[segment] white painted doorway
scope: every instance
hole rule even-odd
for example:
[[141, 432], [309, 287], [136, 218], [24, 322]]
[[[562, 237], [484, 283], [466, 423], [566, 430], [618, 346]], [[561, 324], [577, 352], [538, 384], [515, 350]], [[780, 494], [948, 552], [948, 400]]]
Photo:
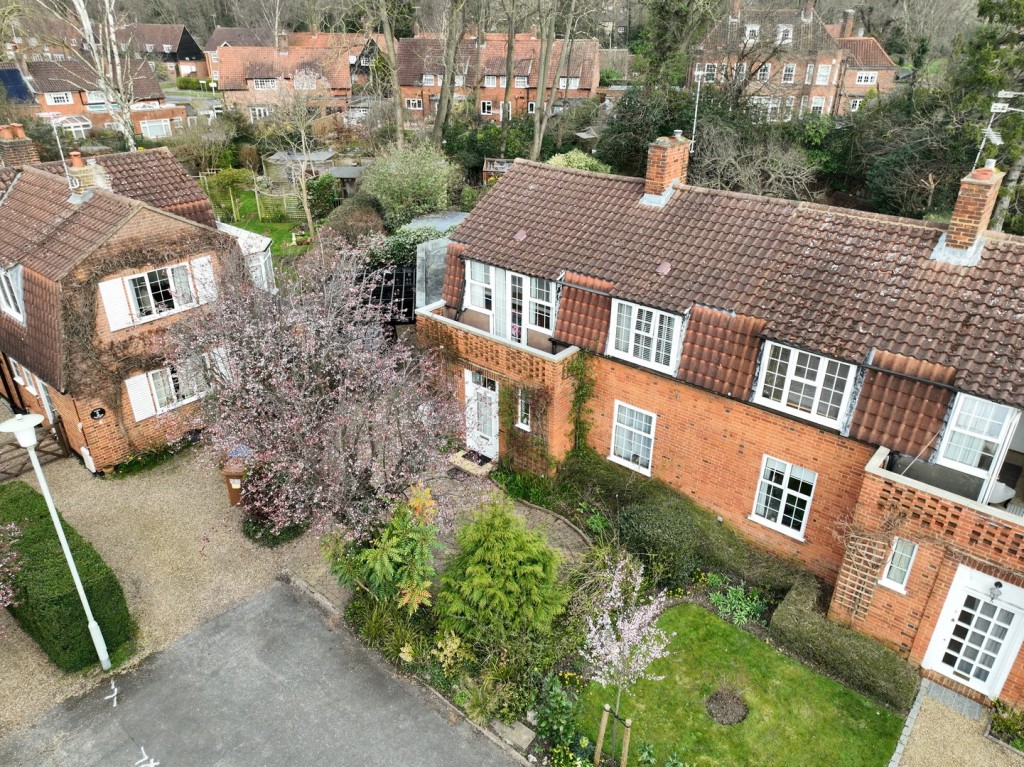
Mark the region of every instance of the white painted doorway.
[[936, 671], [993, 699], [997, 698], [1018, 654], [1024, 634], [1024, 590], [1003, 582], [996, 578], [960, 565], [952, 583], [923, 663], [923, 667]]
[[466, 433], [467, 447], [493, 460], [498, 457], [499, 409], [498, 383], [478, 372], [465, 370]]

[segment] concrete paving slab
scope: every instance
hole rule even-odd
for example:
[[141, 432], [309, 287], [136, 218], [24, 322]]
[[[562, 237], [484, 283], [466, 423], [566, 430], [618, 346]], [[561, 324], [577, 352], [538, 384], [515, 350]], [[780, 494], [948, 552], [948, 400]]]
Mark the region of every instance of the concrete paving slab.
[[163, 765], [211, 765], [217, 767], [268, 765], [302, 765], [508, 767], [517, 763], [413, 683], [395, 676], [369, 654], [347, 630], [330, 631], [314, 608], [296, 599], [281, 584], [216, 618], [143, 662], [136, 670], [115, 678], [119, 691], [116, 708], [105, 697], [111, 693], [106, 685], [56, 707], [31, 729], [20, 731], [0, 742], [0, 765], [131, 765], [143, 763], [143, 754]]

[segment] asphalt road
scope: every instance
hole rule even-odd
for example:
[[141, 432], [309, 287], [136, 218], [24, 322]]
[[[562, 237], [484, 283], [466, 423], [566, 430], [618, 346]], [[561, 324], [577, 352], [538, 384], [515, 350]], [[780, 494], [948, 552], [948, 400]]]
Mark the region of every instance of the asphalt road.
[[381, 766], [509, 767], [517, 763], [414, 684], [397, 677], [364, 650], [345, 628], [330, 631], [315, 608], [296, 599], [282, 584], [207, 623], [144, 662], [138, 669], [114, 678], [118, 689], [116, 708], [106, 697], [112, 693], [108, 685], [57, 706], [32, 728], [15, 733], [0, 742], [0, 765], [90, 765], [114, 767], [233, 766]]

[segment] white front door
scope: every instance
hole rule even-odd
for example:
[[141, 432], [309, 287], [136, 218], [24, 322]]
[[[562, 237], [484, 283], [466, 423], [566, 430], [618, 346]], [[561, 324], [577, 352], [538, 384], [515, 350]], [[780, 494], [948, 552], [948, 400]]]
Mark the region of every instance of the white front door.
[[955, 576], [924, 660], [923, 666], [980, 692], [993, 699], [997, 698], [1020, 649], [1024, 627], [1024, 589], [1001, 582], [996, 578], [960, 565]]
[[468, 448], [492, 459], [496, 459], [498, 454], [499, 412], [498, 385], [496, 381], [476, 372], [465, 370], [466, 431]]

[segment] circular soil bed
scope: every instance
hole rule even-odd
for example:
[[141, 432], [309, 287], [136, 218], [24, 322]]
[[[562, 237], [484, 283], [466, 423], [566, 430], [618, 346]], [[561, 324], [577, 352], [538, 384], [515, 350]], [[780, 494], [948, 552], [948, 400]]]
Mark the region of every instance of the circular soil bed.
[[708, 697], [705, 702], [708, 713], [715, 722], [724, 725], [731, 725], [740, 723], [745, 719], [748, 713], [748, 707], [736, 692], [724, 688], [718, 690]]

